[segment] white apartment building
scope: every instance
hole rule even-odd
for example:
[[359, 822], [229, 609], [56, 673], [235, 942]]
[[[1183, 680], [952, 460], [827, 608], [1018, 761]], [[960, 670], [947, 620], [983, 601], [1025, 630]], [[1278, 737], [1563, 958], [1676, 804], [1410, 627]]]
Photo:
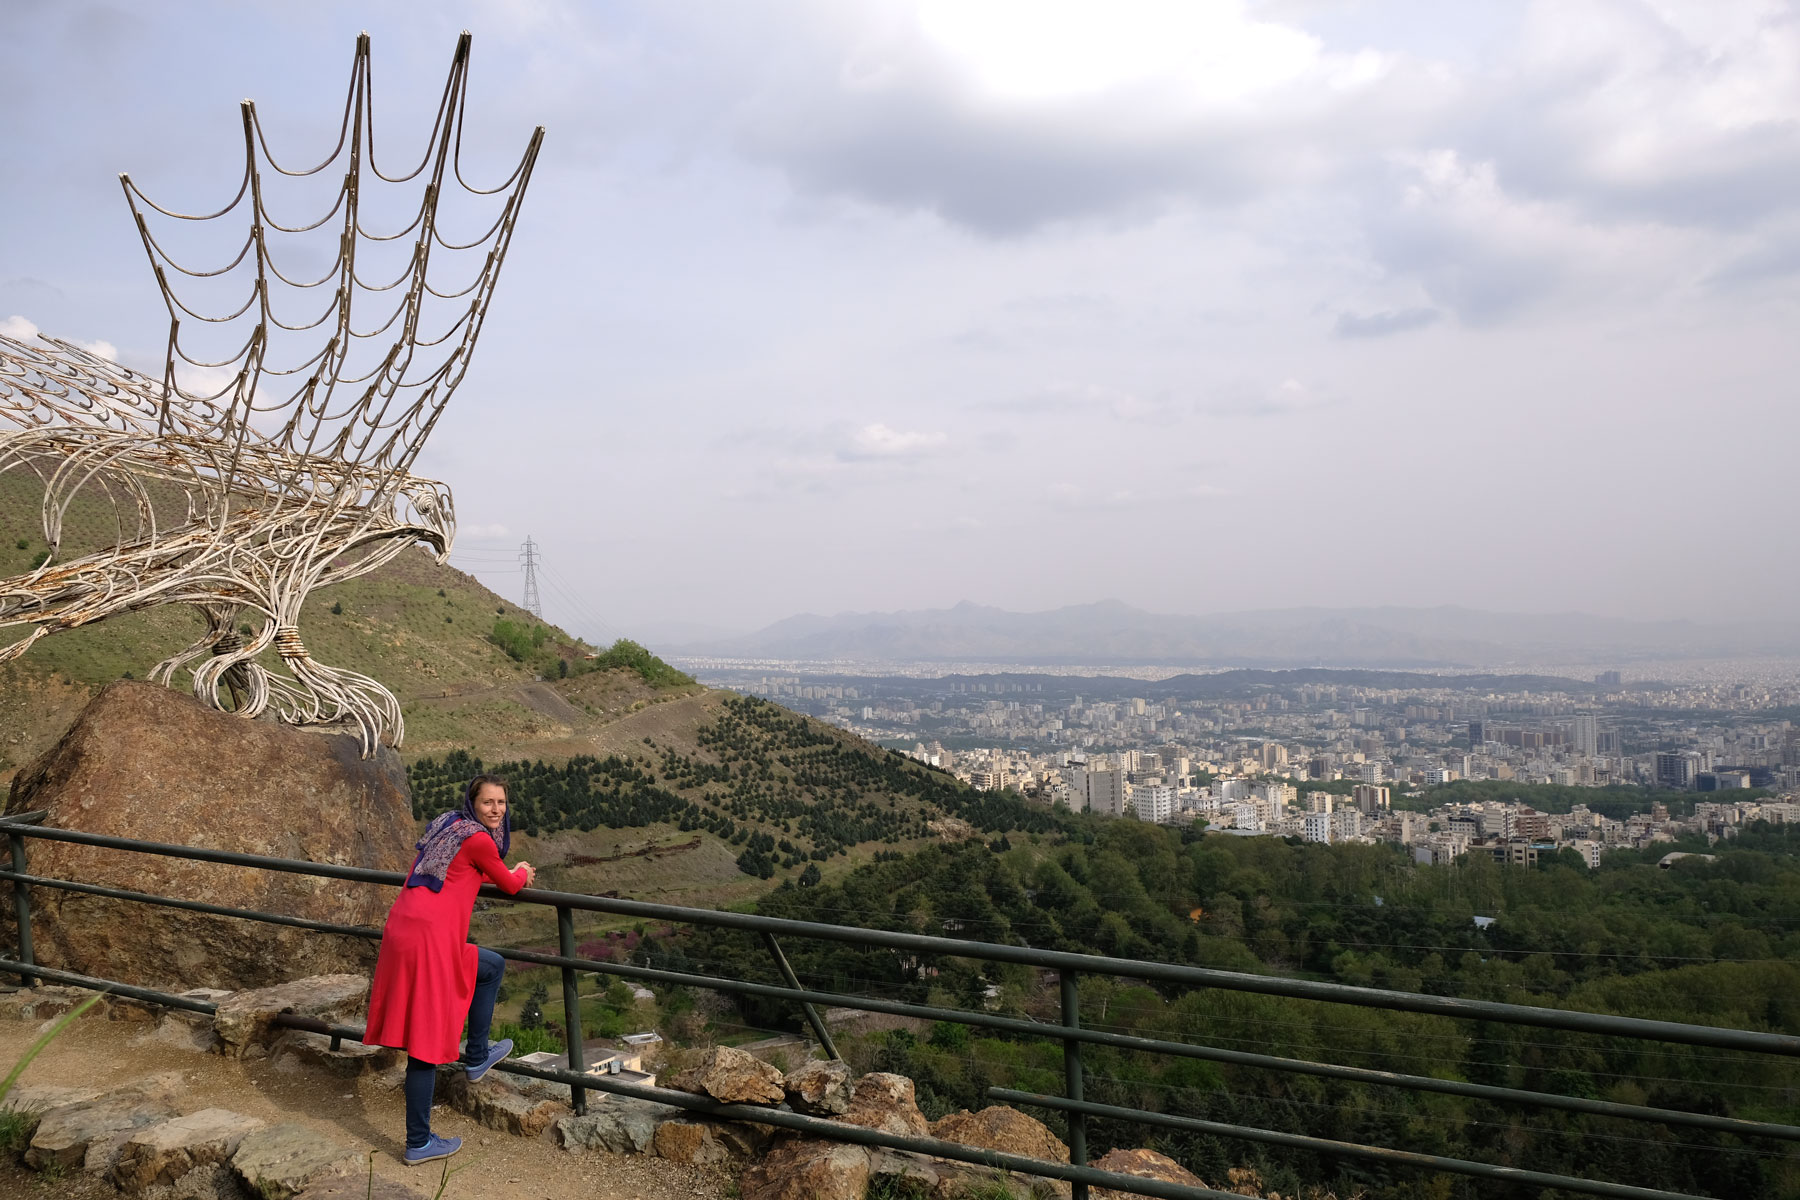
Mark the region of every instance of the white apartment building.
[[1328, 844], [1332, 841], [1331, 832], [1333, 814], [1328, 811], [1314, 811], [1306, 814], [1304, 818], [1304, 838], [1307, 842]]
[[1174, 788], [1158, 781], [1131, 784], [1131, 804], [1139, 820], [1162, 824], [1170, 823], [1174, 815]]

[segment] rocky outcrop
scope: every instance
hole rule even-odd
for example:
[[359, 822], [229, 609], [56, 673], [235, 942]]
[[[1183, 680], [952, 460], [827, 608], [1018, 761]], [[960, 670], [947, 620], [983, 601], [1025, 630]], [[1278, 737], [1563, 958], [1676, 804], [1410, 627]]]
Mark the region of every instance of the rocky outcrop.
[[786, 1075], [783, 1085], [788, 1104], [796, 1111], [815, 1116], [834, 1116], [843, 1114], [849, 1107], [851, 1092], [849, 1066], [840, 1060], [812, 1060]]
[[785, 1096], [782, 1071], [741, 1050], [721, 1046], [708, 1049], [694, 1062], [667, 1081], [666, 1086], [678, 1090], [707, 1095], [722, 1102], [773, 1105], [781, 1103]]
[[[48, 809], [50, 826], [184, 845], [393, 870], [406, 869], [416, 836], [404, 766], [390, 749], [364, 761], [356, 737], [321, 734], [206, 710], [190, 696], [146, 683], [123, 681], [108, 686], [89, 704], [56, 747], [16, 776], [5, 812]], [[234, 988], [264, 986], [299, 975], [370, 970], [374, 942], [38, 888], [33, 911], [36, 952], [43, 964], [173, 990], [200, 985]], [[128, 889], [347, 924], [379, 927], [393, 896], [386, 888], [47, 841], [28, 845], [32, 872]], [[11, 906], [0, 906], [0, 942], [11, 944]]]

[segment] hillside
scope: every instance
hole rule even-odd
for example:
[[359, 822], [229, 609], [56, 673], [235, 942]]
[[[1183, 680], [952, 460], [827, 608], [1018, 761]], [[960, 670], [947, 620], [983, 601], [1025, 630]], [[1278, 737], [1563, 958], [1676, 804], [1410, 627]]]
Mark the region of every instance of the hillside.
[[[514, 780], [520, 855], [542, 867], [547, 885], [704, 905], [743, 904], [812, 867], [816, 876], [833, 877], [886, 849], [908, 849], [965, 831], [950, 815], [973, 827], [1013, 828], [1045, 816], [1016, 799], [971, 792], [951, 778], [786, 709], [703, 688], [628, 642], [589, 660], [585, 645], [419, 550], [364, 577], [314, 593], [302, 618], [302, 636], [318, 659], [359, 670], [385, 683], [401, 701], [408, 728], [402, 754], [413, 772], [419, 815], [454, 806], [461, 782], [478, 769], [499, 769]], [[0, 785], [51, 745], [100, 686], [127, 675], [137, 676], [199, 635], [202, 622], [184, 607], [127, 616], [44, 638], [17, 662], [0, 667]], [[0, 578], [27, 569], [41, 551], [36, 483], [15, 474], [0, 476]], [[111, 535], [110, 514], [97, 503], [77, 503], [66, 518], [66, 552], [77, 553]], [[521, 939], [540, 936], [528, 913], [493, 914]]]
[[[453, 567], [437, 565], [424, 550], [414, 550], [361, 579], [317, 591], [309, 598], [301, 623], [302, 636], [317, 659], [354, 668], [383, 682], [401, 700], [408, 727], [402, 753], [408, 760], [461, 748], [492, 757], [560, 758], [592, 751], [596, 734], [623, 714], [702, 690], [685, 677], [663, 669], [654, 685], [631, 667], [587, 672], [591, 648], [553, 625], [516, 660], [491, 639], [498, 621], [530, 632], [539, 625], [531, 615]], [[45, 637], [14, 663], [0, 665], [0, 784], [50, 746], [99, 686], [124, 676], [143, 678], [156, 662], [195, 640], [204, 626], [191, 607], [171, 606]], [[45, 548], [38, 514], [42, 494], [35, 480], [16, 471], [0, 476], [0, 579], [28, 570]], [[64, 557], [84, 552], [113, 537], [112, 514], [99, 503], [84, 497], [71, 507], [65, 522]], [[567, 661], [573, 677], [558, 679], [557, 661]], [[8, 643], [27, 631], [0, 631]], [[161, 509], [174, 500], [157, 496]]]

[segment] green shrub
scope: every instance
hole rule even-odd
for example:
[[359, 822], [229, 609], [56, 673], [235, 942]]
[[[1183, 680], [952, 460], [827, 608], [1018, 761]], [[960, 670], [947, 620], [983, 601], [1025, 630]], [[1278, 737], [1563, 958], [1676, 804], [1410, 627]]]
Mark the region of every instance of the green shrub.
[[530, 1028], [507, 1022], [496, 1022], [491, 1036], [494, 1041], [509, 1038], [514, 1042], [513, 1056], [517, 1056], [544, 1051], [560, 1054], [564, 1049], [563, 1040], [555, 1030], [542, 1026]]
[[597, 669], [627, 668], [636, 671], [645, 682], [656, 687], [675, 687], [692, 685], [695, 680], [664, 662], [639, 643], [621, 638], [590, 664]]

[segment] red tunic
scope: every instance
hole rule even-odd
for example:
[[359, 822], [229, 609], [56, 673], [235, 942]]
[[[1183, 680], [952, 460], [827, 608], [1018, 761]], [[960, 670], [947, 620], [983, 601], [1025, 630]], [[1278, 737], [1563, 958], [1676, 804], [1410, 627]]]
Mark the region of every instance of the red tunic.
[[443, 888], [435, 893], [425, 886], [403, 887], [390, 911], [384, 929], [370, 997], [365, 1044], [402, 1048], [421, 1062], [443, 1064], [458, 1058], [477, 973], [477, 947], [467, 941], [473, 902], [484, 878], [510, 895], [524, 888], [524, 877], [517, 868], [508, 872], [491, 837], [477, 834], [466, 839], [449, 866]]

